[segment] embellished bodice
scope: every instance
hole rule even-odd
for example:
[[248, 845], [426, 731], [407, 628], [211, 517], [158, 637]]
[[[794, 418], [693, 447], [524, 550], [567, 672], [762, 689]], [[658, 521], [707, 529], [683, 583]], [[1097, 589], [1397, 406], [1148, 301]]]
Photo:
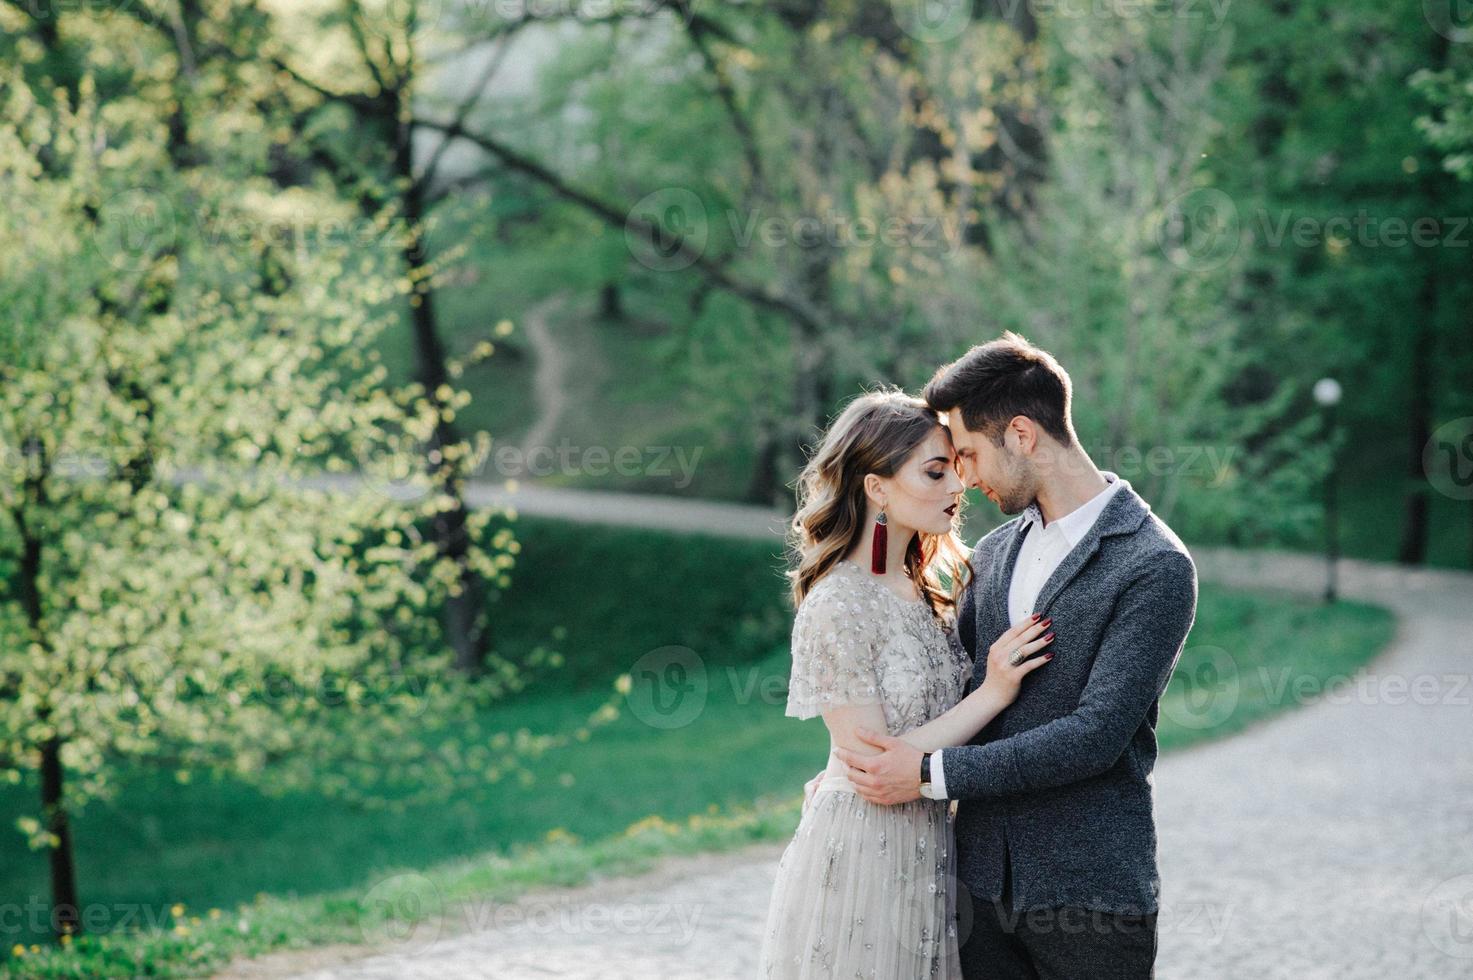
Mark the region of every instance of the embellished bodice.
[[848, 559], [839, 561], [806, 595], [797, 612], [792, 633], [792, 666], [786, 715], [806, 719], [843, 704], [879, 704], [883, 708], [888, 733], [895, 736], [926, 723], [960, 701], [972, 665], [952, 623], [938, 618], [924, 600], [906, 600]]

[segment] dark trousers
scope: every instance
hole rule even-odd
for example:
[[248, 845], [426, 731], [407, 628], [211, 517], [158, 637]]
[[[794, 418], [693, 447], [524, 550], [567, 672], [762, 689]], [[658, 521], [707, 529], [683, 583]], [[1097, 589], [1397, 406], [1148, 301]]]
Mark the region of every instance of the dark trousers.
[[[961, 966], [965, 980], [1148, 980], [1153, 977], [1157, 943], [1157, 914], [1124, 915], [1067, 907], [1019, 913], [1013, 909], [1010, 857], [1005, 854], [1003, 895], [1000, 901], [958, 894]], [[965, 906], [970, 901], [970, 914]]]

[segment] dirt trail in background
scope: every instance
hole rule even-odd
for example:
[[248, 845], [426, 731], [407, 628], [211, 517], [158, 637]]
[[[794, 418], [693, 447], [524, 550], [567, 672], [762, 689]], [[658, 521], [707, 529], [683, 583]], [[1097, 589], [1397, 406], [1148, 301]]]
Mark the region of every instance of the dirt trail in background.
[[568, 294], [561, 293], [540, 301], [525, 312], [521, 322], [536, 363], [533, 382], [534, 395], [539, 409], [538, 417], [522, 439], [521, 452], [524, 460], [534, 448], [550, 446], [567, 405], [566, 382], [567, 360], [562, 346], [552, 334], [550, 319], [564, 308]]

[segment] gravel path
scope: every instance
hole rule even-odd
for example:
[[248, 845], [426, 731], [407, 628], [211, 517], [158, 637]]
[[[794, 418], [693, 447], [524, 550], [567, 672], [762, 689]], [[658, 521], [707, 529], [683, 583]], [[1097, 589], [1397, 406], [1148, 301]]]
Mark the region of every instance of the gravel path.
[[[1296, 696], [1292, 680], [1285, 696], [1307, 702], [1243, 734], [1163, 757], [1155, 773], [1163, 884], [1158, 975], [1164, 978], [1355, 979], [1473, 977], [1473, 574], [1403, 570], [1349, 561], [1342, 563], [1342, 594], [1387, 605], [1399, 613], [1400, 629], [1391, 649], [1346, 684]], [[318, 980], [427, 977], [712, 980], [754, 976], [761, 925], [782, 845], [767, 845], [738, 853], [674, 860], [648, 876], [529, 896], [514, 906], [471, 910], [456, 935], [409, 937], [378, 956], [345, 949], [310, 962], [268, 958], [233, 976], [293, 976]], [[1194, 550], [1203, 578], [1227, 584], [1319, 593], [1324, 567], [1310, 558]], [[1231, 692], [1230, 684], [1196, 705], [1205, 720]]]

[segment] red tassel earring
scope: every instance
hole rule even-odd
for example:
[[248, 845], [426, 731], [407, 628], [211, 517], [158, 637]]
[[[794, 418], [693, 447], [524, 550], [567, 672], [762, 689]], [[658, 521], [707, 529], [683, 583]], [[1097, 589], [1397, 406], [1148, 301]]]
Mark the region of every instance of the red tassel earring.
[[871, 571], [876, 575], [884, 574], [886, 570], [887, 544], [887, 519], [883, 509], [876, 519], [873, 533]]

